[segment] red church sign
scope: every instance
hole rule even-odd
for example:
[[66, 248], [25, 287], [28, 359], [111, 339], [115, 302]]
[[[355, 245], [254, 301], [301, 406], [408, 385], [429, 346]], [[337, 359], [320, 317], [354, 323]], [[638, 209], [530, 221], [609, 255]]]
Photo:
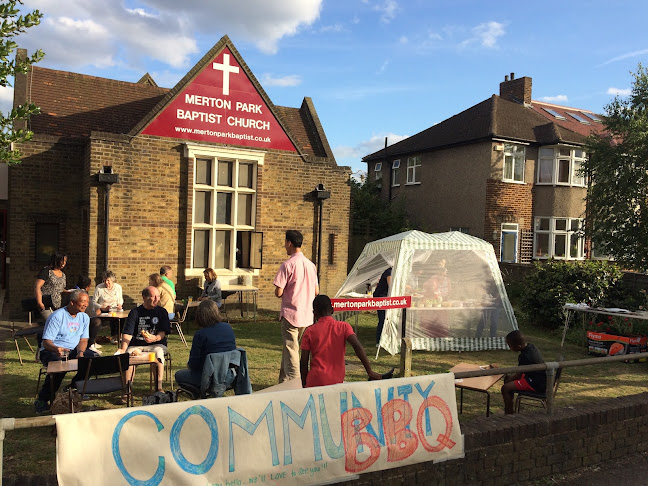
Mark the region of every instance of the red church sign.
[[238, 63], [228, 48], [224, 48], [143, 131], [143, 134], [199, 141], [214, 142], [260, 148], [268, 148], [292, 151], [296, 151], [295, 147], [284, 131], [243, 69]]

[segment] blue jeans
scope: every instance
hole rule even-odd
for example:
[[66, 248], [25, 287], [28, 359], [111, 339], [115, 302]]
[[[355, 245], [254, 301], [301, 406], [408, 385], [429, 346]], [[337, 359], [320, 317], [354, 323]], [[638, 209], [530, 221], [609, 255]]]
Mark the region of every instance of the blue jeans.
[[176, 382], [180, 385], [184, 384], [188, 384], [200, 389], [202, 377], [202, 373], [192, 370], [187, 368], [179, 370], [175, 373], [175, 378]]

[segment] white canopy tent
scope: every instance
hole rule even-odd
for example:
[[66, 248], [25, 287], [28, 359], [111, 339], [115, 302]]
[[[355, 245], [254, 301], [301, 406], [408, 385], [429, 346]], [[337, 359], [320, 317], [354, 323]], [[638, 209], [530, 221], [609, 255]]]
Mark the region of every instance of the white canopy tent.
[[[408, 231], [367, 244], [335, 297], [344, 297], [366, 295], [368, 286], [373, 290], [384, 271], [391, 267], [392, 273], [389, 296], [412, 295], [412, 308], [406, 310], [406, 336], [412, 339], [413, 349], [437, 351], [473, 351], [489, 349], [506, 349], [505, 336], [511, 331], [517, 329], [517, 323], [504, 286], [494, 250], [491, 244], [481, 239], [458, 232], [430, 234], [417, 231]], [[399, 352], [402, 333], [402, 309], [388, 309], [386, 319], [379, 345], [393, 355]]]

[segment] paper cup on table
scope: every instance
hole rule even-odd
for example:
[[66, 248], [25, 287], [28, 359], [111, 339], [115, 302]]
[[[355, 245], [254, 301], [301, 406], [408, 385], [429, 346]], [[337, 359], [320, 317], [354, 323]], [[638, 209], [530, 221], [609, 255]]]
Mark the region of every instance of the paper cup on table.
[[111, 315], [112, 317], [116, 317], [116, 312], [112, 312]]
[[149, 362], [155, 362], [156, 360], [156, 354], [153, 352], [152, 352], [148, 354], [148, 358]]

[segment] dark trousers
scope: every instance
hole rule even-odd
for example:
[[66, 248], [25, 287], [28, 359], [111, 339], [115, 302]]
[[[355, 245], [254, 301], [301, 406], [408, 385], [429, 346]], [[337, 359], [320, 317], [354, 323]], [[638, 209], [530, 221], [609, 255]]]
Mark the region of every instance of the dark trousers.
[[379, 343], [382, 332], [384, 325], [386, 314], [386, 310], [377, 310], [378, 319], [378, 323], [376, 331], [376, 344], [378, 344]]
[[90, 318], [89, 334], [88, 347], [96, 343], [96, 338], [99, 333], [102, 323], [101, 319], [97, 317], [97, 318]]
[[[49, 403], [53, 398], [54, 394], [58, 391], [66, 373], [54, 373], [52, 374], [47, 374], [42, 387], [38, 395], [38, 399], [44, 402]], [[60, 361], [63, 359], [57, 353], [45, 349], [40, 351], [40, 360], [46, 368], [50, 361]], [[76, 348], [70, 351], [69, 359], [77, 359], [77, 352]], [[84, 354], [85, 357], [93, 357], [98, 355], [90, 350], [86, 350]], [[76, 374], [72, 381], [76, 381], [78, 377]]]

